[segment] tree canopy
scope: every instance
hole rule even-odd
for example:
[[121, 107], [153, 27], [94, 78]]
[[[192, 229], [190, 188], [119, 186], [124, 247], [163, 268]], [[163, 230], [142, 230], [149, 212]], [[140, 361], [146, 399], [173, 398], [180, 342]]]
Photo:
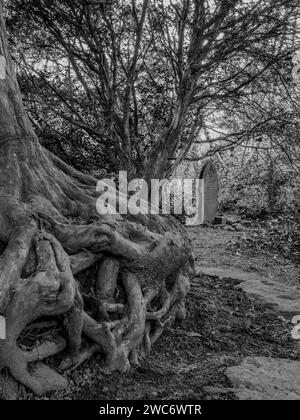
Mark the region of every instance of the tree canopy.
[[203, 146], [197, 154], [196, 159], [263, 137], [290, 155], [295, 152], [295, 134], [298, 130], [297, 116], [299, 111], [292, 81], [293, 54], [299, 46], [297, 27], [299, 12], [298, 0], [229, 0], [225, 1], [209, 0], [158, 1], [117, 0], [105, 5], [96, 2], [68, 1], [6, 0], [8, 25], [26, 106], [40, 130], [40, 136], [47, 146], [65, 159], [80, 167], [79, 160], [89, 159], [93, 166], [114, 172], [121, 169], [150, 178], [170, 176], [178, 164], [187, 156], [194, 142]]

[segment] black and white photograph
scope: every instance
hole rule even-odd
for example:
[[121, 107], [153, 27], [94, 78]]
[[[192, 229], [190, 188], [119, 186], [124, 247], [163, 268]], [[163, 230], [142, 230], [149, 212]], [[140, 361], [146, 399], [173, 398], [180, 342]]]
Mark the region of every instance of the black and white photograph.
[[235, 401], [265, 401], [300, 400], [300, 0], [0, 0], [0, 401], [8, 401], [87, 401], [86, 420], [105, 416], [127, 418], [150, 416], [211, 417], [215, 410], [235, 412]]

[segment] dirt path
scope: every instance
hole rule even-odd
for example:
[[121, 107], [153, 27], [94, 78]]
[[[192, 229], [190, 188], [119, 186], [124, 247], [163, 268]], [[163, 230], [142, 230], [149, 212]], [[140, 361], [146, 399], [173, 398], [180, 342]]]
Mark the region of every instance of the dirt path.
[[194, 228], [189, 228], [189, 233], [193, 241], [195, 252], [196, 264], [204, 266], [236, 269], [248, 272], [254, 272], [277, 281], [292, 285], [300, 286], [300, 268], [296, 264], [276, 253], [271, 253], [266, 250], [256, 249], [253, 247], [240, 247], [239, 244], [243, 239], [245, 240], [248, 234], [253, 229], [244, 227], [242, 231], [236, 232], [215, 228], [198, 227]]

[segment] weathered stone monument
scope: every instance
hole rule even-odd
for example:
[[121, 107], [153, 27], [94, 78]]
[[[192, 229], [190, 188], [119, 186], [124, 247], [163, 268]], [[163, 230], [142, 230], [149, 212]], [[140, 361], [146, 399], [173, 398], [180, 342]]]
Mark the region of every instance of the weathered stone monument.
[[296, 220], [300, 223], [300, 189], [294, 192], [295, 202], [295, 216]]
[[203, 165], [200, 175], [200, 179], [203, 179], [203, 185], [204, 191], [203, 200], [204, 198], [203, 207], [203, 212], [204, 214], [203, 223], [212, 223], [214, 220], [218, 210], [218, 197], [219, 187], [218, 176], [216, 168], [213, 162], [210, 160]]
[[218, 195], [219, 187], [218, 176], [216, 168], [214, 164], [211, 160], [207, 160], [204, 164], [201, 169], [199, 178], [200, 182], [197, 187], [195, 200], [197, 209], [196, 214], [192, 217], [186, 218], [186, 226], [197, 226], [202, 225], [206, 223], [213, 223], [217, 214], [218, 208]]

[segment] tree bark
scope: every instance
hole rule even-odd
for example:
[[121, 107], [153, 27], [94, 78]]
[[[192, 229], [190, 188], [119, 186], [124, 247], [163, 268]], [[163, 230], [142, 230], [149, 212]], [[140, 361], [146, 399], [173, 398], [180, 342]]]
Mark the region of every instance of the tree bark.
[[[96, 180], [75, 170], [44, 150], [40, 145], [26, 114], [8, 48], [2, 5], [0, 0], [0, 54], [5, 60], [5, 76], [0, 79], [0, 313], [6, 319], [6, 340], [0, 340], [0, 374], [6, 367], [13, 378], [37, 394], [41, 394], [65, 388], [68, 384], [65, 378], [40, 361], [66, 349], [61, 370], [77, 366], [98, 351], [103, 352], [109, 369], [124, 371], [150, 351], [152, 345], [162, 333], [165, 325], [175, 320], [185, 317], [184, 301], [189, 289], [189, 279], [194, 273], [194, 263], [191, 243], [185, 229], [171, 217], [149, 216], [98, 216], [96, 209]], [[20, 338], [25, 328], [33, 328], [31, 324], [39, 318], [56, 319], [61, 329], [61, 336], [53, 336], [30, 348], [20, 344]], [[82, 348], [82, 337], [89, 337], [89, 347]], [[5, 381], [0, 379], [0, 387]]]

